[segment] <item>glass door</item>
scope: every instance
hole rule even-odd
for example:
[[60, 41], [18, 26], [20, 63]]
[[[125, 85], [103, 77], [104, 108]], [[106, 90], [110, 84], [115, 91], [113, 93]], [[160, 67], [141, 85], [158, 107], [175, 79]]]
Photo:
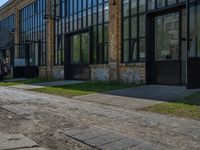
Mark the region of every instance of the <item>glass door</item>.
[[159, 16], [155, 18], [155, 59], [156, 61], [175, 60], [179, 60], [179, 30], [180, 32], [179, 25], [179, 12], [175, 12], [177, 13], [166, 14], [168, 15]]
[[70, 53], [68, 58], [70, 59], [69, 65], [66, 70], [67, 73], [68, 71], [68, 75], [67, 79], [84, 80], [89, 80], [90, 78], [90, 71], [89, 67], [90, 61], [90, 41], [89, 32], [82, 32], [84, 33], [80, 33], [69, 35], [67, 36], [69, 41], [68, 42], [70, 46]]
[[89, 64], [89, 34], [87, 33], [83, 33], [81, 34], [73, 35], [71, 38], [71, 51], [72, 57], [71, 64], [76, 65], [85, 65]]
[[155, 19], [155, 67], [156, 83], [158, 84], [162, 84], [177, 85], [181, 84], [181, 63], [180, 59], [181, 53], [180, 42], [181, 44], [180, 37], [181, 30], [180, 21], [180, 11], [176, 12], [160, 15], [162, 16], [156, 16]]
[[189, 30], [188, 47], [189, 51], [188, 52], [187, 71], [187, 87], [190, 88], [200, 88], [200, 49], [200, 1], [198, 0], [189, 0], [189, 7], [188, 14], [189, 12], [188, 25]]

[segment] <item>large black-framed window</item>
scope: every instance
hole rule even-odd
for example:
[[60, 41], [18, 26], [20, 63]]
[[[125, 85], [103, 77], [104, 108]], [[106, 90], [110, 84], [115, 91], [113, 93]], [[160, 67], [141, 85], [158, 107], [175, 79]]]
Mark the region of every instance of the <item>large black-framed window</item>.
[[27, 45], [28, 43], [29, 54], [28, 60], [28, 64], [25, 65], [36, 66], [45, 66], [46, 64], [46, 47], [47, 49], [46, 40], [46, 23], [44, 19], [44, 17], [46, 13], [46, 0], [36, 0], [36, 1], [28, 5], [21, 9], [19, 13], [20, 21], [20, 32], [19, 37], [20, 41], [20, 45], [24, 45], [23, 48], [17, 48], [18, 52], [14, 52], [16, 53], [15, 57], [16, 61], [17, 59], [21, 61], [26, 59], [26, 55], [28, 53], [24, 51], [27, 50]]
[[65, 34], [73, 32], [78, 32], [85, 29], [89, 29], [90, 30], [92, 34], [90, 34], [92, 39], [93, 43], [89, 44], [91, 45], [91, 55], [92, 60], [90, 60], [90, 63], [95, 64], [103, 64], [108, 63], [108, 29], [109, 7], [109, 0], [56, 0], [56, 4], [51, 4], [55, 6], [51, 6], [57, 8], [53, 10], [57, 13], [55, 13], [56, 18], [62, 17], [56, 21], [55, 26], [55, 41], [54, 64], [57, 65], [63, 65], [64, 63], [64, 52]]
[[13, 14], [9, 15], [9, 16], [5, 18], [0, 21], [0, 29], [5, 31], [12, 32], [15, 28], [15, 14]]
[[188, 15], [189, 19], [189, 40], [188, 44], [189, 48], [188, 57], [191, 58], [200, 58], [200, 1], [198, 0], [189, 0], [189, 17]]
[[[14, 35], [12, 34], [15, 28], [15, 14], [12, 14], [8, 16], [0, 21], [0, 32], [1, 30], [0, 37], [0, 48], [1, 54], [4, 54], [6, 58], [10, 65], [14, 64], [13, 63], [13, 58], [12, 60], [13, 54], [13, 50], [12, 52], [13, 48], [14, 40]], [[9, 56], [6, 56], [6, 54], [5, 50], [7, 50], [7, 55]], [[1, 60], [3, 57], [0, 58]]]
[[145, 33], [146, 19], [146, 15], [147, 13], [161, 9], [182, 3], [185, 3], [185, 0], [122, 0], [122, 59], [122, 63], [126, 63], [143, 62], [145, 61], [145, 51], [146, 47], [145, 45], [146, 37]]

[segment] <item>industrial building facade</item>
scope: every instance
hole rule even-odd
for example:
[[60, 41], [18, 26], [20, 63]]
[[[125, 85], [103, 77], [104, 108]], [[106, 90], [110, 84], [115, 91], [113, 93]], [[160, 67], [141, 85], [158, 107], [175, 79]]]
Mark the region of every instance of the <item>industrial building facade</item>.
[[13, 77], [33, 77], [37, 76], [47, 78], [83, 80], [120, 81], [124, 82], [137, 83], [175, 85], [183, 85], [189, 88], [195, 88], [200, 87], [200, 0], [11, 0], [0, 8], [0, 59], [8, 59], [11, 67]]

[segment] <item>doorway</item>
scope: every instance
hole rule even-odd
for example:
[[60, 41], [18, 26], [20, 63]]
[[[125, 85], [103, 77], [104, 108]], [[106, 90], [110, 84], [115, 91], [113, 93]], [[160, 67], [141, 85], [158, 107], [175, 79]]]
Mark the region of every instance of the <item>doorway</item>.
[[151, 64], [150, 68], [151, 72], [151, 77], [150, 81], [152, 84], [175, 85], [185, 85], [186, 83], [186, 73], [187, 47], [187, 43], [186, 39], [187, 35], [186, 22], [187, 24], [186, 17], [186, 9], [178, 9], [180, 10], [173, 11], [169, 11], [164, 13], [160, 13], [152, 16], [150, 21], [151, 31], [150, 36], [151, 40], [150, 44], [151, 50], [150, 60]]
[[82, 32], [80, 33], [75, 33], [67, 35], [66, 36], [66, 46], [65, 44], [66, 50], [65, 48], [66, 56], [65, 74], [65, 78], [69, 80], [89, 80], [90, 78], [90, 70], [89, 66], [90, 62], [90, 37], [89, 32]]

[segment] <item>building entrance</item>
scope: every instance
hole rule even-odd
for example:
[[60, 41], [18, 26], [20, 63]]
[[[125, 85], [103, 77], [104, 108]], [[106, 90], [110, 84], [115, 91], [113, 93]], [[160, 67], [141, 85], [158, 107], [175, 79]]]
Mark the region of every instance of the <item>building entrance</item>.
[[151, 77], [151, 83], [159, 84], [174, 85], [185, 85], [186, 83], [186, 75], [187, 45], [186, 36], [187, 38], [186, 17], [186, 12], [185, 8], [177, 11], [156, 15], [151, 18], [151, 35], [150, 37], [154, 40], [151, 40], [151, 50], [153, 54], [151, 56], [151, 72], [152, 70]]
[[90, 57], [90, 39], [89, 32], [84, 32], [80, 33], [67, 35], [66, 50], [67, 55], [66, 59], [67, 63], [65, 70], [65, 73], [66, 79], [81, 80], [89, 80], [90, 78], [90, 71], [89, 66], [90, 60], [89, 55]]

